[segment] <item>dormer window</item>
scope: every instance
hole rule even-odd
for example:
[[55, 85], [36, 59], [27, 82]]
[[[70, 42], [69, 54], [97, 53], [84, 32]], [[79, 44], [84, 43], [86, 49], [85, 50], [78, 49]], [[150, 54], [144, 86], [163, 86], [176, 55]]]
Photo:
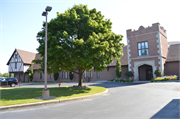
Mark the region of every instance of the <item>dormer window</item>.
[[148, 42], [139, 42], [138, 45], [138, 56], [144, 56], [149, 55], [148, 48]]

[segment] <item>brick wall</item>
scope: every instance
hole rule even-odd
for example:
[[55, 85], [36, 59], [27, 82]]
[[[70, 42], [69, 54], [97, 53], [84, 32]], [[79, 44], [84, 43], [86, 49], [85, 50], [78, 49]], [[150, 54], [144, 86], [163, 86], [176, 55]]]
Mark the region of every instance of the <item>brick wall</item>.
[[176, 62], [166, 62], [164, 66], [165, 67], [164, 70], [164, 75], [180, 75], [179, 72], [180, 74], [179, 70], [180, 72], [179, 67], [180, 65], [178, 61]]

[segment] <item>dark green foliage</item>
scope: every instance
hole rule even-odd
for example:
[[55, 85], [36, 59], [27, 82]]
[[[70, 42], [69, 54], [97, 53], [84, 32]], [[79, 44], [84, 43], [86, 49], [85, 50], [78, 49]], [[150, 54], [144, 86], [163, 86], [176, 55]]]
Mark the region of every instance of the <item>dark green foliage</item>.
[[70, 72], [69, 75], [70, 80], [72, 81], [74, 77], [74, 73], [72, 72]]
[[157, 76], [155, 77], [161, 77], [162, 75], [162, 71], [161, 70], [157, 70], [153, 73]]
[[121, 64], [119, 60], [117, 60], [116, 65], [116, 67], [115, 72], [117, 77], [120, 78], [121, 76]]
[[31, 69], [30, 69], [28, 77], [29, 77], [29, 81], [31, 81], [32, 83], [33, 77], [33, 63], [31, 66]]
[[128, 77], [133, 77], [134, 76], [132, 72], [131, 71], [127, 71], [126, 73], [125, 71], [125, 75]]
[[[48, 39], [47, 60], [48, 58], [47, 66], [47, 70], [48, 74], [56, 72], [66, 71], [67, 72], [71, 72], [75, 73], [79, 75], [79, 86], [82, 86], [83, 79], [83, 75], [85, 71], [91, 71], [95, 66], [96, 71], [100, 71], [105, 70], [108, 64], [112, 63], [112, 59], [113, 57], [119, 60], [122, 55], [123, 55], [122, 48], [125, 44], [121, 43], [123, 37], [122, 35], [118, 35], [112, 32], [112, 23], [109, 19], [105, 19], [103, 15], [99, 12], [95, 8], [90, 10], [88, 9], [87, 5], [75, 5], [63, 13], [57, 13], [57, 17], [51, 20], [48, 24]], [[45, 23], [43, 23], [43, 27], [41, 31], [37, 35], [37, 40], [40, 44], [37, 50], [43, 59], [39, 60], [35, 60], [34, 62], [41, 65], [40, 72], [44, 67], [44, 54], [45, 44], [44, 40], [45, 34]]]
[[59, 76], [59, 73], [57, 71], [56, 74], [55, 72], [53, 76], [55, 81], [57, 81]]

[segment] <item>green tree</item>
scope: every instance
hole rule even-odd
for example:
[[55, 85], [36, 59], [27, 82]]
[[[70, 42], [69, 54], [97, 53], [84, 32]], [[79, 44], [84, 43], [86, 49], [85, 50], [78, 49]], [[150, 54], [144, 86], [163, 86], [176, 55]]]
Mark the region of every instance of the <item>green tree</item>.
[[32, 63], [31, 68], [29, 72], [29, 75], [28, 76], [30, 81], [34, 80], [33, 79], [33, 65]]
[[4, 74], [0, 73], [0, 77], [3, 77], [3, 75]]
[[120, 78], [121, 76], [121, 64], [119, 60], [117, 60], [116, 65], [116, 67], [115, 72], [117, 77]]
[[[71, 72], [75, 73], [79, 75], [79, 81], [78, 86], [82, 86], [83, 79], [83, 75], [85, 71], [91, 71], [95, 67], [97, 71], [105, 70], [108, 64], [112, 63], [112, 57], [113, 57], [119, 60], [122, 55], [123, 55], [122, 48], [124, 44], [119, 42], [122, 41], [122, 35], [118, 35], [112, 32], [111, 27], [112, 29], [112, 23], [109, 19], [104, 19], [104, 17], [99, 10], [99, 13], [95, 8], [90, 10], [87, 7], [87, 5], [75, 5], [63, 13], [57, 13], [57, 17], [51, 20], [48, 24], [48, 37], [47, 60], [48, 58], [47, 66], [47, 70], [48, 74], [55, 72], [59, 72], [64, 71]], [[43, 59], [39, 60], [35, 60], [34, 62], [41, 65], [40, 70], [44, 69], [44, 58], [45, 40], [44, 42], [45, 36], [45, 23], [43, 23], [43, 27], [41, 31], [37, 35], [37, 40], [40, 44], [37, 50]]]
[[59, 73], [57, 71], [56, 74], [55, 72], [53, 76], [55, 81], [57, 81], [58, 77], [59, 77]]
[[9, 77], [9, 73], [5, 73], [4, 72], [3, 77]]
[[72, 72], [70, 72], [69, 75], [70, 80], [72, 81], [74, 77], [74, 73]]

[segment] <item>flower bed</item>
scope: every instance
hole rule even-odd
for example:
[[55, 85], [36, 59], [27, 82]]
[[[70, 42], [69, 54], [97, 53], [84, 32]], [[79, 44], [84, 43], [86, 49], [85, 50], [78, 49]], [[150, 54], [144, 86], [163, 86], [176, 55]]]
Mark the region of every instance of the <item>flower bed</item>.
[[133, 80], [124, 78], [115, 78], [109, 81], [116, 82], [130, 82], [128, 83], [133, 82]]
[[170, 76], [166, 76], [158, 77], [154, 79], [151, 79], [151, 82], [162, 81], [166, 81], [179, 80], [179, 76], [177, 75], [172, 75]]

